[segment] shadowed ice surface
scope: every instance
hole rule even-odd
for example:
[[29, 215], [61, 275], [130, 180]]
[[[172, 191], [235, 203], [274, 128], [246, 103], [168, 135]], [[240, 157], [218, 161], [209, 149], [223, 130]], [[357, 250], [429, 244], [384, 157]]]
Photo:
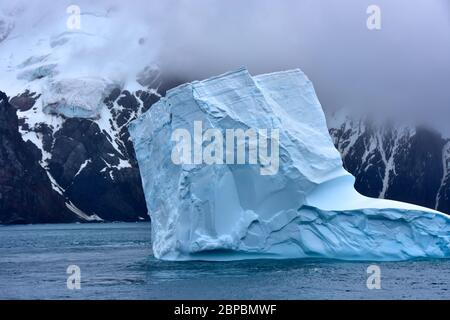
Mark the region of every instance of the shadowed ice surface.
[[[353, 299], [429, 299], [450, 299], [450, 260], [441, 260], [377, 263], [381, 269], [381, 290], [368, 290], [366, 286], [367, 275], [366, 269], [372, 262], [352, 262], [309, 260], [254, 260], [227, 262], [170, 262], [158, 261], [151, 254], [150, 223], [118, 223], [114, 224], [89, 224], [18, 226], [0, 227], [0, 299]], [[72, 291], [66, 288], [66, 268], [73, 263], [81, 268], [81, 290]]]

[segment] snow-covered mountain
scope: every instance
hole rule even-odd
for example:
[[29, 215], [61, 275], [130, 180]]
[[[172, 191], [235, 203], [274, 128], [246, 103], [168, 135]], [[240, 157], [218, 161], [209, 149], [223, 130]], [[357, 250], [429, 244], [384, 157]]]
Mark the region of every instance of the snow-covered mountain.
[[[108, 1], [111, 5], [84, 0], [79, 0], [81, 23], [80, 28], [68, 28], [68, 19], [74, 11], [68, 10], [72, 1], [60, 0], [45, 8], [42, 1], [0, 1], [0, 91], [7, 95], [2, 98], [2, 131], [9, 134], [0, 135], [0, 162], [4, 165], [0, 179], [0, 223], [30, 222], [118, 220], [133, 221], [148, 218], [138, 167], [126, 125], [150, 107], [166, 90], [180, 83], [162, 80], [163, 75], [155, 64], [158, 42], [149, 26], [130, 20], [139, 13], [139, 9], [132, 6], [117, 6], [121, 1]], [[356, 188], [365, 195], [407, 201], [450, 213], [450, 141], [425, 128], [390, 126], [376, 126], [365, 120], [354, 120], [344, 117], [328, 117], [330, 131], [337, 147], [342, 153], [346, 168], [356, 176]], [[55, 202], [46, 205], [42, 202]]]
[[356, 189], [364, 195], [403, 201], [413, 203], [444, 212], [450, 213], [450, 139], [444, 137], [438, 132], [427, 127], [395, 122], [388, 123], [373, 120], [367, 117], [350, 117], [347, 111], [342, 111], [328, 115], [328, 124], [330, 133], [338, 150], [341, 152], [346, 169], [356, 177]]
[[[15, 196], [7, 197], [9, 189], [18, 189], [27, 192], [12, 175], [2, 177], [0, 193], [0, 223], [22, 222], [81, 221], [115, 220], [132, 221], [148, 219], [137, 163], [127, 129], [128, 123], [149, 108], [152, 103], [159, 99], [160, 71], [152, 62], [153, 58], [146, 39], [138, 26], [122, 35], [118, 31], [121, 12], [112, 7], [107, 9], [90, 4], [89, 11], [82, 11], [82, 29], [68, 29], [67, 24], [69, 3], [63, 1], [47, 12], [41, 9], [36, 12], [32, 4], [0, 7], [0, 90], [9, 97], [2, 95], [3, 110], [15, 109], [17, 116], [17, 128], [22, 140], [1, 138], [4, 148], [0, 149], [0, 161], [8, 163], [14, 150], [19, 150], [19, 145], [6, 148], [9, 143], [32, 145], [34, 157], [20, 156], [27, 158], [27, 166], [35, 168], [37, 164], [45, 173], [44, 185], [48, 178], [50, 190], [44, 187], [29, 193], [22, 201], [20, 210], [10, 206], [9, 201]], [[30, 213], [40, 210], [34, 206], [42, 194], [50, 194], [54, 198], [63, 199], [64, 206], [46, 206], [46, 215]], [[126, 37], [126, 45], [119, 48], [120, 43], [113, 40]]]

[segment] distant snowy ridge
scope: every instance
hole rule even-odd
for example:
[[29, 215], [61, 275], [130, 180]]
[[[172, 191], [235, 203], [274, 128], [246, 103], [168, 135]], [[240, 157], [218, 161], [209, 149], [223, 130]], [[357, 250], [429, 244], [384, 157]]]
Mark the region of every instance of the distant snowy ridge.
[[336, 113], [328, 115], [327, 119], [329, 130], [335, 145], [342, 155], [346, 169], [356, 176], [356, 187], [359, 192], [369, 196], [391, 199], [410, 202], [445, 212], [450, 214], [450, 139], [443, 137], [440, 133], [430, 128], [410, 123], [395, 122], [389, 123], [377, 121], [369, 117], [350, 115], [347, 110], [343, 109]]

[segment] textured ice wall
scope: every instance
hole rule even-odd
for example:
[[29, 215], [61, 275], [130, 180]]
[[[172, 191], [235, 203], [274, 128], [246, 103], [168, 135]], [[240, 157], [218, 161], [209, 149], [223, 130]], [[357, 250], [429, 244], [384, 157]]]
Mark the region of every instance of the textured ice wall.
[[[419, 257], [450, 257], [450, 221], [443, 213], [404, 203], [363, 197], [353, 189], [354, 178], [343, 168], [341, 158], [328, 133], [324, 115], [311, 83], [300, 70], [295, 70], [252, 77], [245, 68], [207, 80], [186, 84], [171, 90], [145, 114], [133, 122], [129, 127], [139, 163], [148, 208], [152, 221], [153, 252], [157, 258], [169, 260], [221, 260], [263, 258], [292, 258], [317, 257], [356, 260], [400, 260]], [[177, 142], [171, 140], [173, 131], [181, 128], [193, 133], [194, 121], [203, 121], [203, 130], [214, 128], [224, 131], [228, 129], [270, 128], [279, 130], [279, 169], [274, 175], [261, 175], [261, 164], [175, 164], [170, 157]]]

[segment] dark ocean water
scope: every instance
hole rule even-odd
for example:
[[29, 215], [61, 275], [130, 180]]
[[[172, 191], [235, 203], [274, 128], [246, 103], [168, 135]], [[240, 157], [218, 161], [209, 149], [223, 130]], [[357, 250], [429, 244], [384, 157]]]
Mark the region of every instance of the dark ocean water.
[[[307, 260], [258, 260], [227, 262], [164, 262], [156, 260], [151, 254], [150, 223], [117, 223], [113, 224], [83, 224], [16, 226], [0, 226], [0, 299], [409, 299], [450, 299], [450, 260], [437, 260], [384, 263], [376, 263], [381, 269], [381, 289], [369, 290], [366, 285], [367, 269], [371, 262], [350, 262]], [[81, 271], [81, 290], [68, 290], [66, 283], [68, 275], [66, 271], [69, 265], [77, 265]]]

